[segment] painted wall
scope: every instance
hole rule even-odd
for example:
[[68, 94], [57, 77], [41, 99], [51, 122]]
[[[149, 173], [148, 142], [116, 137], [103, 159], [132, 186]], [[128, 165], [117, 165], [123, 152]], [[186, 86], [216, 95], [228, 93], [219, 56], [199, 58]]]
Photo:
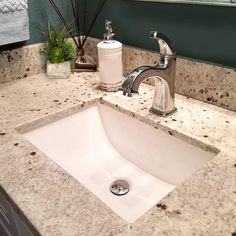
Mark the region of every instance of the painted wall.
[[[122, 42], [129, 45], [154, 50], [159, 49], [154, 41], [149, 39], [149, 32], [152, 30], [157, 30], [167, 35], [172, 41], [179, 55], [183, 56], [207, 61], [234, 67], [236, 67], [236, 8], [180, 4], [155, 3], [151, 2], [143, 2], [128, 0], [107, 0], [105, 7], [96, 24], [91, 36], [102, 38], [104, 31], [104, 23], [105, 19], [109, 19], [113, 20], [113, 26], [116, 33], [116, 38]], [[48, 18], [48, 15], [55, 16], [55, 14], [47, 0], [28, 0], [29, 5], [30, 33], [31, 39], [25, 43], [30, 44], [45, 41], [41, 32], [46, 30]], [[54, 0], [69, 20], [71, 17], [71, 10], [68, 1], [60, 0]], [[89, 18], [87, 21], [91, 20], [91, 16], [99, 0], [87, 0], [89, 9], [88, 14]], [[4, 47], [7, 48], [12, 48], [12, 44]]]
[[[113, 20], [113, 24], [117, 39], [126, 44], [139, 47], [153, 50], [157, 50], [156, 42], [149, 39], [149, 32], [152, 30], [157, 30], [167, 35], [172, 41], [179, 55], [187, 57], [194, 58], [225, 65], [236, 67], [236, 7], [222, 7], [201, 5], [174, 4], [146, 2], [141, 2], [129, 0], [108, 0], [102, 14], [98, 20], [92, 33], [92, 36], [102, 38], [104, 30], [104, 22], [107, 18]], [[93, 12], [98, 0], [89, 1], [90, 16]]]
[[[59, 18], [56, 15], [48, 0], [28, 0], [29, 9], [30, 29], [30, 40], [26, 43], [29, 44], [41, 42], [46, 40], [45, 39], [42, 33], [46, 31], [47, 27], [48, 18], [49, 14], [55, 22], [60, 22]], [[60, 8], [67, 19], [71, 19], [71, 10], [69, 6], [68, 7], [68, 2], [63, 0], [55, 0], [55, 4], [56, 2]]]

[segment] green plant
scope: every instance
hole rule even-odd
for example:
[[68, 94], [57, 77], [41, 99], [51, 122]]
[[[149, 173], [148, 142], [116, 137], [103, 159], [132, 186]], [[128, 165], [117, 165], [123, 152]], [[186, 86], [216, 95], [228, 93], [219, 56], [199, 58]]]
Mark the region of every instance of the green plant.
[[75, 50], [72, 43], [65, 37], [67, 37], [69, 33], [66, 27], [62, 28], [58, 27], [55, 26], [49, 18], [48, 25], [48, 30], [45, 34], [47, 39], [47, 45], [41, 52], [42, 55], [48, 60], [52, 63], [62, 63], [65, 61], [72, 61], [75, 57]]

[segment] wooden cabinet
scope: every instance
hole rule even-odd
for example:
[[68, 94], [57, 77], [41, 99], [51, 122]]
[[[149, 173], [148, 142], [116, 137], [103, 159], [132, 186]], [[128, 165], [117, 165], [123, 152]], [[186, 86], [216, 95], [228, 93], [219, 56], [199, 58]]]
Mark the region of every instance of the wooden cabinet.
[[9, 200], [5, 197], [3, 191], [2, 192], [0, 187], [0, 236], [32, 236], [39, 235], [34, 233], [33, 233], [26, 224], [20, 217], [14, 209], [12, 205]]

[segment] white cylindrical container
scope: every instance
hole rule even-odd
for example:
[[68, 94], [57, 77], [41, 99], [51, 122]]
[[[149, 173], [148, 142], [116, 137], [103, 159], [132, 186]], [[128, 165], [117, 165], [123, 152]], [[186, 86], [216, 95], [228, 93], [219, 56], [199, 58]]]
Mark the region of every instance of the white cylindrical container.
[[100, 78], [100, 89], [106, 91], [116, 91], [120, 88], [123, 81], [123, 76], [122, 78], [123, 73], [122, 64], [122, 43], [119, 42], [113, 39], [114, 34], [111, 25], [111, 21], [107, 20], [105, 23], [105, 27], [107, 31], [104, 35], [104, 40], [97, 45], [98, 51], [99, 76]]
[[98, 49], [99, 70], [100, 84], [100, 89], [107, 91], [117, 91], [120, 87], [123, 81], [123, 76], [122, 78], [123, 73], [122, 66], [122, 43], [115, 41], [110, 42], [102, 41], [97, 45]]

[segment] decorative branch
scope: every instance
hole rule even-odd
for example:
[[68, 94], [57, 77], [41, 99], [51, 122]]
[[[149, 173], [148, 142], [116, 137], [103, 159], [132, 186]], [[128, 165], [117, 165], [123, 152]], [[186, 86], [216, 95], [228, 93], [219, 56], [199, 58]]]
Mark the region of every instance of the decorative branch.
[[55, 3], [54, 0], [49, 0], [50, 3], [59, 17], [66, 28], [69, 34], [73, 40], [77, 47], [78, 48], [80, 47], [77, 42], [72, 32], [72, 30], [67, 23], [64, 17]]
[[100, 1], [96, 10], [96, 12], [91, 22], [87, 32], [85, 33], [85, 37], [82, 42], [82, 47], [83, 47], [91, 31], [92, 30], [95, 23], [102, 9], [106, 2], [106, 0], [100, 0]]
[[79, 11], [79, 7], [78, 2], [80, 0], [71, 0], [71, 4], [73, 11], [74, 18], [74, 22], [77, 32], [79, 46], [82, 47], [81, 37], [80, 22], [79, 15], [80, 15]]
[[[51, 5], [62, 22], [68, 31], [69, 34], [75, 43], [77, 49], [82, 49], [88, 37], [92, 30], [99, 15], [106, 2], [106, 0], [100, 0], [95, 12], [94, 16], [92, 18], [91, 23], [90, 23], [87, 31], [85, 33], [85, 26], [87, 14], [85, 11], [83, 25], [84, 36], [81, 40], [81, 30], [80, 25], [81, 21], [80, 14], [80, 8], [79, 1], [81, 0], [70, 0], [73, 16], [73, 20], [75, 25], [76, 31], [78, 37], [78, 41], [76, 41], [76, 39], [72, 32], [73, 32], [72, 28], [70, 27], [62, 13], [58, 7], [55, 3], [54, 0], [48, 0]], [[86, 1], [86, 9], [87, 7], [87, 0]]]
[[85, 36], [86, 35], [84, 35], [86, 30], [87, 16], [87, 1], [88, 0], [84, 1], [83, 9], [84, 9], [83, 13], [84, 13], [83, 22], [83, 26], [82, 29], [83, 27], [82, 33], [83, 31], [83, 35], [82, 39], [84, 40]]

